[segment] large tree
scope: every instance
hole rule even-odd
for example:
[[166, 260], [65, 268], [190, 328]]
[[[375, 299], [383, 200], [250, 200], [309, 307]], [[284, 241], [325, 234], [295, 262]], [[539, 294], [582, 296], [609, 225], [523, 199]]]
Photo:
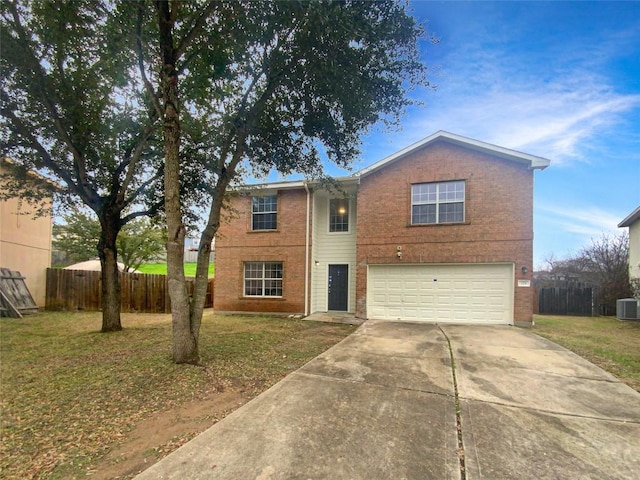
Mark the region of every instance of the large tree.
[[[173, 359], [179, 363], [198, 363], [198, 338], [205, 298], [210, 244], [218, 229], [225, 192], [244, 165], [256, 174], [300, 172], [309, 177], [321, 177], [323, 157], [341, 166], [347, 166], [359, 155], [360, 137], [374, 123], [396, 124], [405, 107], [412, 103], [406, 92], [417, 85], [428, 85], [425, 66], [420, 62], [416, 44], [423, 30], [406, 11], [407, 6], [392, 0], [370, 1], [259, 1], [154, 1], [153, 22], [149, 22], [149, 2], [141, 0], [137, 3], [140, 62], [145, 64], [145, 84], [163, 125], [165, 164], [165, 209], [168, 233], [168, 272], [173, 318]], [[196, 166], [199, 170], [200, 192], [206, 196], [208, 211], [201, 234], [194, 298], [188, 297], [183, 272], [184, 216], [185, 210], [179, 188], [181, 178]], [[160, 58], [152, 58], [148, 52], [156, 50]]]
[[[103, 263], [104, 313], [103, 329], [120, 329], [115, 239], [123, 224], [148, 210], [127, 210], [141, 201], [141, 193], [154, 200], [154, 182], [164, 173], [169, 289], [172, 301], [175, 362], [198, 363], [198, 337], [206, 293], [209, 249], [220, 222], [220, 214], [227, 189], [246, 167], [258, 176], [276, 170], [284, 174], [298, 172], [310, 177], [321, 177], [323, 158], [347, 167], [359, 154], [360, 136], [374, 124], [396, 125], [405, 107], [411, 104], [406, 92], [417, 85], [428, 85], [416, 47], [423, 30], [407, 12], [407, 5], [393, 0], [357, 1], [141, 0], [115, 2], [104, 0], [15, 0], [2, 3], [2, 122], [10, 133], [3, 136], [3, 151], [57, 179], [73, 199], [79, 199], [99, 216], [102, 232], [99, 253]], [[184, 192], [206, 212], [201, 237], [194, 295], [188, 298], [183, 269], [185, 225], [191, 211]], [[153, 137], [159, 126], [163, 134], [163, 171], [152, 165], [157, 153]]]
[[120, 331], [120, 286], [117, 271], [117, 237], [123, 225], [140, 216], [154, 213], [163, 203], [156, 185], [162, 174], [162, 153], [152, 142], [159, 124], [158, 112], [148, 108], [149, 100], [137, 74], [136, 47], [133, 19], [118, 14], [111, 3], [88, 0], [3, 0], [0, 26], [1, 128], [1, 152], [26, 170], [33, 169], [60, 183], [57, 201], [71, 205], [83, 204], [95, 213], [100, 223], [100, 236], [96, 252], [102, 264], [103, 323], [102, 331]]

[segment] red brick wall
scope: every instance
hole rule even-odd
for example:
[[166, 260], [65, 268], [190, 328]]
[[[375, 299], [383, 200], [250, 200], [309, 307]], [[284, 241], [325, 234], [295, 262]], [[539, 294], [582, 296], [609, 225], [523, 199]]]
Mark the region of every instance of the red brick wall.
[[[219, 311], [275, 312], [290, 313], [304, 313], [304, 303], [306, 191], [301, 190], [284, 190], [278, 192], [278, 227], [276, 231], [255, 232], [251, 230], [251, 196], [238, 196], [231, 199], [216, 239], [216, 267], [214, 301], [214, 308]], [[283, 298], [259, 298], [243, 296], [243, 263], [247, 261], [281, 261], [283, 265]]]
[[[357, 242], [357, 316], [366, 317], [366, 264], [385, 263], [453, 263], [508, 262], [515, 264], [514, 305], [514, 318], [517, 323], [530, 323], [532, 316], [532, 299], [531, 288], [517, 287], [517, 279], [532, 279], [533, 199], [533, 172], [526, 166], [440, 141], [430, 145], [362, 179], [358, 195]], [[465, 224], [411, 226], [411, 185], [416, 183], [444, 181], [466, 180]], [[396, 246], [402, 246], [402, 259], [397, 259]], [[522, 275], [521, 266], [528, 267], [528, 274]]]

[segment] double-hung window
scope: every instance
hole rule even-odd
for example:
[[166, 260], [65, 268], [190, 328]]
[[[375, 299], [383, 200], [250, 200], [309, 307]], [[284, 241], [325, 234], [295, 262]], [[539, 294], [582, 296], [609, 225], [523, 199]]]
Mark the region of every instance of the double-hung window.
[[283, 267], [282, 262], [246, 262], [244, 265], [244, 295], [254, 297], [282, 297], [282, 292]]
[[252, 197], [252, 230], [277, 230], [277, 195], [273, 195], [269, 196]]
[[455, 181], [416, 184], [412, 185], [412, 204], [411, 221], [412, 225], [429, 224], [461, 223], [465, 220], [465, 180]]
[[349, 232], [349, 199], [343, 198], [341, 199], [330, 199], [329, 204], [329, 232]]

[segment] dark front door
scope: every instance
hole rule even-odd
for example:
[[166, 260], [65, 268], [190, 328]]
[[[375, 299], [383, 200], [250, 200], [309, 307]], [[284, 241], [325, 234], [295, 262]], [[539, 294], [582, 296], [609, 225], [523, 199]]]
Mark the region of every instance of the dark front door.
[[337, 311], [347, 311], [348, 305], [348, 265], [329, 265], [328, 286], [328, 310]]

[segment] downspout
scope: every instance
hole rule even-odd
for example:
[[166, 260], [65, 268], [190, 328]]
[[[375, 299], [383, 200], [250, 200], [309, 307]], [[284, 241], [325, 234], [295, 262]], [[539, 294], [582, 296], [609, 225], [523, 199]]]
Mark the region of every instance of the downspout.
[[310, 193], [307, 182], [305, 180], [304, 184], [305, 190], [307, 194], [306, 211], [306, 225], [305, 248], [305, 299], [304, 316], [309, 316], [309, 250], [310, 246], [309, 242], [310, 222]]

